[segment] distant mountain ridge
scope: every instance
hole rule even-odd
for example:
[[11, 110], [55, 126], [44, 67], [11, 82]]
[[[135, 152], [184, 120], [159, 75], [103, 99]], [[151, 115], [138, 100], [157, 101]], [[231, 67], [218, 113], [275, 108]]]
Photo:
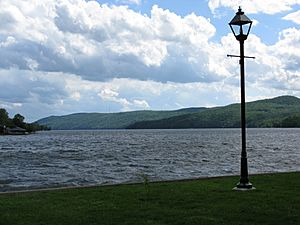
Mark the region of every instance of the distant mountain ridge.
[[[240, 104], [231, 104], [231, 105], [220, 107], [206, 108], [202, 107], [198, 108], [187, 108], [170, 111], [138, 111], [115, 113], [79, 113], [62, 116], [52, 116], [38, 120], [37, 123], [51, 127], [51, 129], [65, 129], [69, 130], [76, 129], [159, 129], [201, 128], [231, 128], [240, 127]], [[262, 100], [246, 103], [246, 119], [247, 127], [300, 127], [300, 99], [293, 96], [282, 96], [274, 98]]]
[[90, 129], [124, 129], [133, 124], [137, 122], [144, 121], [157, 120], [171, 117], [181, 115], [189, 114], [195, 112], [199, 112], [207, 109], [202, 107], [203, 108], [189, 108], [171, 111], [152, 111], [148, 110], [142, 111], [122, 112], [116, 113], [78, 113], [62, 116], [52, 116], [41, 119], [35, 122], [39, 124], [43, 125], [47, 124], [50, 128], [55, 130], [59, 130]]

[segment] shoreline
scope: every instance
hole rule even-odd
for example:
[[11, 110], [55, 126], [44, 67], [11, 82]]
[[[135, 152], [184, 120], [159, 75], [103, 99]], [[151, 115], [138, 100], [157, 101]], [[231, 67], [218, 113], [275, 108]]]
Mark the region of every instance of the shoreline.
[[[112, 187], [124, 186], [124, 185], [128, 186], [129, 185], [141, 185], [145, 184], [145, 183], [141, 181], [142, 182], [127, 182], [111, 184], [112, 183], [104, 184], [93, 184], [89, 185], [67, 186], [57, 187], [41, 188], [37, 188], [22, 190], [4, 191], [0, 191], [0, 195], [21, 194], [27, 193], [42, 192], [48, 192], [64, 190], [85, 189], [91, 188]], [[168, 180], [150, 181], [146, 183], [153, 184], [172, 183], [177, 183], [193, 181], [210, 180], [215, 179], [230, 178], [237, 177], [238, 180], [239, 175], [222, 175], [220, 176], [212, 176], [193, 178], [178, 179], [172, 180]], [[252, 176], [267, 175], [285, 174], [296, 173], [300, 173], [300, 171], [290, 171], [286, 172], [266, 172], [251, 174], [249, 176], [250, 181]]]

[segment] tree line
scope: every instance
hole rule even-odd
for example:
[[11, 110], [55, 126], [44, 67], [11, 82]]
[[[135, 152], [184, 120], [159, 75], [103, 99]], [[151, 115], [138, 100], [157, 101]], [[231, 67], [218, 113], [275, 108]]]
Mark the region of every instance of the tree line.
[[50, 130], [50, 128], [46, 126], [37, 124], [38, 123], [26, 123], [25, 121], [25, 117], [20, 114], [16, 114], [13, 118], [9, 118], [8, 112], [4, 108], [0, 108], [0, 134], [4, 134], [6, 129], [9, 128], [21, 128], [26, 130], [26, 132], [31, 133], [37, 131], [46, 130]]

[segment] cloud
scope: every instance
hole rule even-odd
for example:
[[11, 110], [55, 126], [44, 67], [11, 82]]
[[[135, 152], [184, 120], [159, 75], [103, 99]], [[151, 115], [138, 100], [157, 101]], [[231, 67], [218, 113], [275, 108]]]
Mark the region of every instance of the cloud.
[[297, 24], [300, 24], [300, 10], [297, 11], [289, 14], [284, 17], [283, 18], [283, 19], [292, 21]]
[[124, 111], [128, 111], [134, 109], [136, 110], [141, 109], [149, 109], [150, 107], [146, 100], [136, 99], [134, 99], [130, 100], [125, 98], [119, 97], [119, 95], [118, 91], [107, 88], [105, 88], [97, 95], [105, 102], [111, 102], [118, 103], [123, 108], [120, 110]]
[[263, 1], [259, 0], [209, 0], [208, 5], [211, 10], [214, 13], [218, 13], [215, 11], [219, 8], [224, 7], [230, 8], [236, 11], [237, 10], [237, 6], [241, 6], [243, 10], [247, 12], [248, 14], [252, 14], [263, 13], [272, 15], [278, 13], [287, 11], [291, 10], [293, 6], [298, 5], [300, 5], [300, 1], [298, 0], [280, 0], [282, 1], [266, 0]]
[[39, 73], [28, 71], [16, 69], [9, 69], [7, 70], [0, 70], [0, 79], [2, 80], [0, 84], [1, 94], [1, 100], [4, 101], [16, 103], [28, 103], [41, 102], [49, 104], [52, 104], [66, 97], [67, 95], [65, 88], [66, 83], [61, 79], [62, 73]]
[[7, 47], [16, 43], [16, 41], [14, 37], [8, 36], [5, 41], [0, 42], [0, 47]]
[[163, 83], [155, 81], [144, 81], [125, 78], [118, 78], [107, 82], [83, 80], [80, 76], [61, 73], [50, 72], [27, 71], [15, 69], [8, 70], [0, 70], [0, 79], [4, 81], [0, 84], [1, 92], [1, 97], [0, 106], [8, 109], [11, 115], [19, 113], [25, 116], [27, 120], [32, 121], [46, 116], [68, 114], [76, 112], [114, 112], [134, 110], [157, 109], [177, 109], [181, 107], [194, 106], [198, 105], [201, 106], [221, 105], [225, 98], [230, 103], [231, 94], [235, 88], [229, 88], [225, 83], [212, 83], [208, 85], [201, 83], [175, 83], [171, 82]]
[[[210, 50], [209, 39], [214, 36], [216, 29], [206, 18], [192, 14], [182, 17], [156, 6], [153, 7], [150, 16], [140, 14], [131, 10], [125, 6], [113, 6], [101, 5], [93, 1], [86, 2], [82, 0], [66, 1], [51, 1], [35, 2], [31, 5], [3, 0], [0, 4], [2, 11], [0, 15], [9, 15], [12, 19], [5, 23], [11, 29], [1, 29], [0, 38], [14, 40], [8, 44], [4, 40], [1, 46], [1, 57], [7, 59], [0, 64], [0, 68], [9, 68], [16, 67], [26, 70], [37, 70], [45, 72], [62, 72], [76, 74], [88, 80], [101, 81], [117, 78], [128, 78], [144, 80], [187, 82], [207, 79], [208, 83], [212, 79], [217, 79], [205, 65], [209, 62], [206, 56]], [[183, 73], [188, 70], [188, 74]]]
[[279, 41], [275, 45], [270, 48], [271, 54], [275, 55], [279, 62], [279, 67], [277, 70], [273, 71], [274, 73], [273, 81], [276, 81], [279, 86], [286, 89], [291, 89], [300, 90], [300, 30], [295, 28], [289, 28], [280, 32]]

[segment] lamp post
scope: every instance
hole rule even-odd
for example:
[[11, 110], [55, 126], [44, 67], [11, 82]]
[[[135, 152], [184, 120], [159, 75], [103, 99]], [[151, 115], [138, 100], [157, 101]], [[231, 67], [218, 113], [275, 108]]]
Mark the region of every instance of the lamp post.
[[243, 13], [240, 6], [234, 18], [230, 21], [229, 25], [234, 35], [240, 44], [240, 56], [230, 55], [226, 56], [233, 57], [239, 57], [240, 59], [239, 64], [240, 62], [240, 72], [241, 78], [240, 82], [241, 88], [241, 129], [242, 143], [241, 160], [240, 177], [240, 181], [234, 189], [241, 190], [250, 190], [254, 188], [250, 182], [249, 183], [248, 174], [247, 152], [246, 149], [246, 129], [245, 106], [245, 77], [244, 58], [255, 58], [253, 57], [249, 57], [244, 55], [244, 42], [247, 38], [250, 31], [252, 25], [252, 21]]

